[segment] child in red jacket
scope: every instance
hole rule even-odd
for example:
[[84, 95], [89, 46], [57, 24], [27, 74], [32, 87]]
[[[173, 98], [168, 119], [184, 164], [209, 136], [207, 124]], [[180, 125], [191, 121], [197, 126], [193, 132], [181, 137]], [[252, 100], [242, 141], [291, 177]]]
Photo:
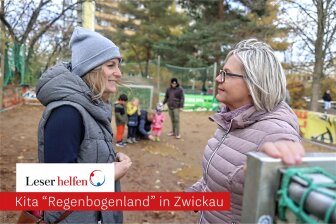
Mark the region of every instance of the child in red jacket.
[[127, 118], [126, 103], [128, 100], [128, 99], [127, 95], [123, 94], [122, 93], [119, 97], [118, 101], [115, 104], [115, 117], [117, 129], [116, 138], [117, 143], [116, 144], [117, 147], [125, 147], [125, 143], [123, 142], [123, 138], [126, 124], [127, 122]]

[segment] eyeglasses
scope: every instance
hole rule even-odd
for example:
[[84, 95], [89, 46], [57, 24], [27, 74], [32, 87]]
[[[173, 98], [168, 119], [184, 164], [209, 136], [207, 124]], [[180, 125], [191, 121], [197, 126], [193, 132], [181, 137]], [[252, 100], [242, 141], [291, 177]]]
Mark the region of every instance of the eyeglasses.
[[225, 76], [238, 77], [245, 78], [243, 77], [245, 76], [236, 74], [228, 73], [225, 71], [221, 69], [218, 74], [219, 77], [220, 75], [220, 82], [223, 83], [225, 82]]

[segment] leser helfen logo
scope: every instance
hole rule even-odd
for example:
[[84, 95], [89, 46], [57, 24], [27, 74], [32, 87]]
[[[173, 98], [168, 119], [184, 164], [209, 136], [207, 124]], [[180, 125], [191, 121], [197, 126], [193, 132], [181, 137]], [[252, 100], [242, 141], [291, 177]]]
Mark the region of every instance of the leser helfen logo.
[[105, 177], [104, 173], [100, 170], [95, 170], [91, 172], [90, 177], [90, 182], [93, 186], [97, 187], [102, 186], [105, 182]]

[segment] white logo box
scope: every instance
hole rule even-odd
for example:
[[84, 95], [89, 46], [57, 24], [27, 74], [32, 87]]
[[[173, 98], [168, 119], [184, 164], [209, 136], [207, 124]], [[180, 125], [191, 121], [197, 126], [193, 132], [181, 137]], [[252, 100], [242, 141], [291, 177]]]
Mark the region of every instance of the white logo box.
[[19, 192], [115, 192], [115, 168], [114, 163], [16, 163], [16, 191]]

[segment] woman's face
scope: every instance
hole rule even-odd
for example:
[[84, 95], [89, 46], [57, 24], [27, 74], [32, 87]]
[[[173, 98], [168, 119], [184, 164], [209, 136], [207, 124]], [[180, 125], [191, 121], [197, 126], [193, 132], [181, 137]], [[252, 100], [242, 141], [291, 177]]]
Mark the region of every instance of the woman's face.
[[[216, 99], [220, 102], [228, 106], [230, 110], [233, 110], [248, 104], [252, 104], [252, 99], [249, 92], [245, 79], [242, 77], [232, 76], [226, 75], [223, 83], [219, 74], [216, 78], [217, 84], [218, 82]], [[241, 63], [234, 55], [229, 57], [222, 69], [227, 73], [246, 76]]]
[[103, 72], [104, 76], [106, 79], [106, 84], [104, 93], [115, 93], [117, 90], [117, 83], [121, 78], [122, 75], [119, 66], [120, 66], [119, 61], [119, 59], [112, 59], [103, 64], [102, 67]]
[[174, 88], [178, 87], [177, 86], [177, 84], [178, 83], [175, 82], [171, 83], [171, 87]]

